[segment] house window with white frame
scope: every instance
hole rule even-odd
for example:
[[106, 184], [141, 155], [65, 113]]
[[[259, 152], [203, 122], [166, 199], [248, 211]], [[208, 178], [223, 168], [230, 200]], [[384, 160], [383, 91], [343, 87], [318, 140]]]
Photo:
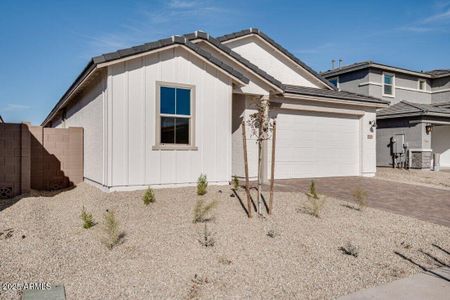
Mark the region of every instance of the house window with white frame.
[[387, 73], [383, 73], [383, 96], [388, 96], [392, 97], [394, 96], [395, 88], [395, 75], [393, 74]]
[[419, 79], [418, 82], [418, 89], [422, 91], [425, 91], [426, 89], [426, 81], [422, 79]]
[[339, 88], [339, 77], [337, 76], [335, 77], [333, 77], [328, 80], [336, 87]]
[[157, 109], [157, 147], [166, 148], [180, 148], [188, 146], [193, 146], [193, 125], [194, 127], [193, 114], [194, 88], [186, 85], [166, 84], [161, 83], [157, 85], [158, 90]]

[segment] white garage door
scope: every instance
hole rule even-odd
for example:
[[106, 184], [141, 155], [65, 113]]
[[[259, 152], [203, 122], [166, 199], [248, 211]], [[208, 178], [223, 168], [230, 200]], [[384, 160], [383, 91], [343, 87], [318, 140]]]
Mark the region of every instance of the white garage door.
[[355, 117], [341, 116], [329, 114], [298, 112], [287, 113], [285, 112], [279, 112], [277, 116], [277, 135], [275, 177], [280, 179], [293, 178], [325, 177], [336, 176], [359, 176], [359, 119]]

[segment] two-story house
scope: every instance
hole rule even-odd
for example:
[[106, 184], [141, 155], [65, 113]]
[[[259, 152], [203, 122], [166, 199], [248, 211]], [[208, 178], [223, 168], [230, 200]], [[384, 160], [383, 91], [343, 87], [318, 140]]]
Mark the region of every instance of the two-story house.
[[442, 70], [435, 70], [427, 72], [410, 70], [369, 61], [365, 61], [327, 71], [321, 74], [333, 83], [337, 88], [341, 90], [379, 98], [390, 101], [390, 106], [377, 111], [377, 166], [407, 166], [411, 168], [428, 169], [432, 166], [433, 154], [439, 154], [440, 167], [450, 167], [450, 69]]

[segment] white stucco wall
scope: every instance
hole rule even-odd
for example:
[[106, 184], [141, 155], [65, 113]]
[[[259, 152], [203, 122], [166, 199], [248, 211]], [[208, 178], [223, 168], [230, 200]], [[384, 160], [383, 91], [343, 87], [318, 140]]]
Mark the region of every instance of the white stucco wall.
[[86, 87], [81, 93], [72, 100], [73, 105], [68, 105], [65, 123], [59, 117], [56, 122], [53, 122], [53, 127], [84, 127], [84, 177], [92, 181], [102, 184], [105, 182], [105, 168], [104, 160], [105, 156], [104, 139], [104, 101], [106, 85], [106, 74], [101, 74], [90, 83]]
[[324, 83], [320, 83], [313, 79], [309, 73], [302, 70], [293, 62], [282, 55], [276, 50], [256, 36], [249, 36], [224, 43], [227, 44], [226, 45], [257, 66], [279, 80], [283, 83], [317, 88], [324, 87]]
[[432, 131], [431, 142], [432, 148], [434, 153], [441, 153], [440, 160], [440, 167], [450, 167], [450, 126], [435, 126]]
[[[209, 182], [225, 182], [231, 179], [231, 123], [232, 83], [230, 78], [182, 48], [178, 47], [113, 65], [108, 68], [108, 129], [108, 166], [108, 185], [113, 187], [168, 184], [184, 184], [195, 183], [201, 173], [207, 174]], [[155, 143], [156, 110], [155, 106], [157, 81], [195, 85], [195, 145], [199, 150], [151, 150]]]

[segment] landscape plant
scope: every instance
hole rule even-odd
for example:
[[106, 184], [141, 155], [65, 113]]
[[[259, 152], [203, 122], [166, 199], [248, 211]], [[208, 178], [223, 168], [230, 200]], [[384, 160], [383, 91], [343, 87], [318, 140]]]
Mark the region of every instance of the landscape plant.
[[107, 247], [110, 250], [119, 243], [121, 239], [121, 235], [118, 221], [113, 210], [106, 210], [105, 214], [104, 215], [104, 231], [105, 235], [103, 241], [103, 242]]
[[309, 213], [314, 216], [318, 218], [320, 217], [320, 213], [325, 203], [325, 198], [324, 196], [317, 193], [316, 186], [314, 181], [311, 181], [311, 183], [309, 187], [309, 191], [305, 194], [308, 198], [310, 204]]
[[94, 226], [95, 225], [93, 216], [91, 213], [87, 212], [84, 206], [83, 205], [82, 210], [80, 216], [81, 219], [83, 223], [83, 228], [88, 229]]
[[215, 200], [211, 201], [208, 203], [202, 198], [199, 197], [196, 202], [193, 213], [193, 223], [205, 222], [207, 220], [207, 216], [217, 205], [217, 201]]
[[257, 111], [249, 116], [248, 125], [250, 126], [253, 136], [256, 136], [256, 142], [258, 146], [258, 174], [257, 178], [258, 184], [258, 191], [257, 210], [258, 214], [261, 214], [262, 200], [262, 193], [263, 171], [262, 165], [263, 155], [263, 145], [264, 141], [270, 139], [271, 128], [268, 116], [269, 106], [270, 106], [269, 102], [266, 98], [262, 98], [257, 100], [256, 107]]
[[359, 253], [359, 249], [349, 241], [345, 244], [346, 245], [339, 248], [344, 254], [349, 255], [354, 257], [358, 257]]
[[148, 187], [143, 197], [143, 201], [145, 205], [149, 205], [150, 203], [154, 203], [156, 200], [153, 189], [150, 187]]
[[360, 187], [359, 187], [353, 191], [353, 198], [357, 205], [357, 209], [360, 211], [362, 211], [366, 206], [367, 208], [367, 198], [368, 194], [367, 191], [366, 191]]
[[238, 190], [240, 186], [240, 184], [239, 180], [237, 176], [233, 176], [232, 181], [232, 185], [234, 190]]
[[208, 183], [206, 174], [202, 174], [198, 177], [197, 186], [197, 194], [200, 195], [204, 195], [207, 193], [207, 189]]
[[215, 244], [215, 240], [214, 236], [212, 232], [208, 230], [207, 225], [205, 222], [203, 232], [200, 234], [199, 241], [200, 244], [205, 247], [213, 247]]

